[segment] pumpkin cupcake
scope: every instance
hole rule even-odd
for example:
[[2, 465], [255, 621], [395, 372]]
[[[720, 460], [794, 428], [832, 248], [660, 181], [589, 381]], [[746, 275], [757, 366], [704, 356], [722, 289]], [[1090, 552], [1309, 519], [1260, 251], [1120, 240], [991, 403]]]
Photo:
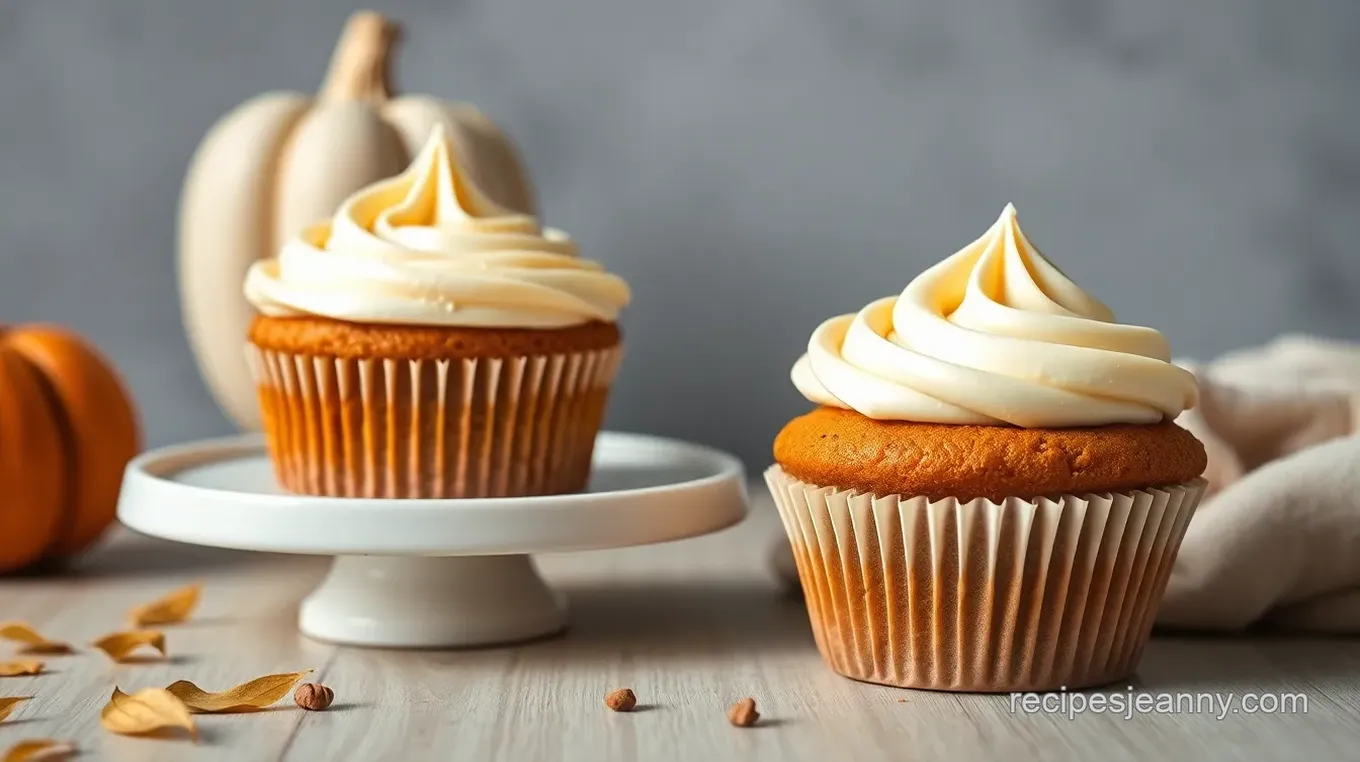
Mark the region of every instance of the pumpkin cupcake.
[[437, 498], [518, 496], [577, 492], [586, 486], [595, 441], [622, 349], [617, 317], [631, 298], [627, 283], [578, 255], [576, 244], [563, 232], [540, 226], [536, 218], [499, 207], [472, 183], [442, 129], [436, 129], [405, 173], [364, 188], [342, 203], [332, 220], [315, 225], [284, 246], [277, 258], [255, 263], [246, 276], [244, 292], [259, 314], [249, 330], [248, 352], [258, 388], [267, 444], [281, 485], [296, 493], [346, 497]]
[[1114, 682], [1135, 672], [1181, 540], [1204, 489], [1205, 452], [1201, 443], [1172, 421], [1197, 401], [1194, 376], [1171, 363], [1166, 340], [1153, 329], [1117, 324], [1108, 308], [1078, 288], [1025, 238], [1009, 205], [995, 225], [980, 238], [915, 279], [900, 293], [820, 324], [791, 374], [796, 388], [819, 408], [786, 424], [774, 443], [775, 464], [765, 474], [790, 540], [818, 648], [832, 669], [849, 678], [902, 687], [986, 692], [1076, 689]]

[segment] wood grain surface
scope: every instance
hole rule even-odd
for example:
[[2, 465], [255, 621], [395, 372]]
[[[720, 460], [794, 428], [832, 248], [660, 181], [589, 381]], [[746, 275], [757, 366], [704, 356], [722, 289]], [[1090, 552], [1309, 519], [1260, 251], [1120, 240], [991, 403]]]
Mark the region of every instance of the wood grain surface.
[[[563, 637], [519, 646], [465, 651], [380, 651], [338, 647], [306, 640], [295, 631], [296, 605], [325, 570], [327, 560], [193, 548], [120, 533], [85, 562], [58, 576], [11, 579], [0, 583], [0, 619], [28, 621], [46, 635], [83, 646], [75, 655], [46, 657], [48, 674], [0, 679], [0, 696], [34, 696], [0, 726], [0, 750], [26, 738], [47, 737], [77, 741], [85, 760], [416, 762], [424, 760], [638, 760], [646, 762], [740, 760], [1015, 760], [1360, 760], [1360, 642], [1340, 639], [1236, 639], [1165, 637], [1155, 638], [1133, 683], [1096, 694], [1143, 694], [1147, 703], [1172, 694], [1232, 694], [1228, 710], [1182, 705], [1181, 711], [1026, 712], [1018, 697], [910, 692], [851, 682], [826, 670], [814, 647], [801, 602], [781, 589], [767, 565], [767, 549], [779, 523], [762, 487], [753, 486], [754, 513], [746, 523], [714, 536], [653, 547], [542, 557], [544, 575], [571, 598], [572, 626]], [[98, 712], [115, 686], [130, 691], [187, 678], [212, 691], [264, 674], [307, 669], [335, 691], [335, 705], [325, 713], [303, 712], [288, 699], [262, 713], [199, 717], [201, 740], [116, 737], [100, 728]], [[161, 662], [119, 666], [83, 644], [123, 627], [129, 608], [195, 579], [205, 582], [204, 599], [193, 621], [166, 629], [170, 658]], [[734, 728], [725, 717], [730, 704], [754, 696], [763, 719], [753, 728]], [[638, 712], [612, 713], [602, 705], [606, 692], [630, 686], [639, 698]], [[1247, 693], [1264, 695], [1267, 705], [1284, 693], [1304, 696], [1278, 712], [1258, 713]]]

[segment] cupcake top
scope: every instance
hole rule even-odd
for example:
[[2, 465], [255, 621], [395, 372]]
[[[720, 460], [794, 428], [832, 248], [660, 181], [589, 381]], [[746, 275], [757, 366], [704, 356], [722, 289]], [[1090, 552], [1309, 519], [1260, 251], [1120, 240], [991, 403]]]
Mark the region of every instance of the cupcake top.
[[310, 227], [283, 247], [277, 258], [254, 262], [243, 284], [246, 297], [261, 314], [272, 317], [311, 316], [362, 323], [501, 328], [562, 328], [595, 321], [614, 322], [631, 297], [628, 285], [597, 263], [579, 257], [575, 242], [562, 231], [541, 227], [536, 218], [500, 207], [474, 186], [442, 128], [438, 126], [404, 173], [361, 189], [342, 203], [332, 219]]
[[913, 280], [899, 295], [876, 300], [856, 313], [825, 320], [813, 333], [806, 353], [793, 367], [792, 382], [808, 400], [824, 406], [850, 409], [875, 420], [1049, 428], [1155, 423], [1173, 418], [1196, 403], [1197, 389], [1193, 374], [1171, 363], [1169, 347], [1163, 336], [1154, 329], [1118, 324], [1109, 308], [1080, 289], [1034, 247], [1021, 231], [1014, 207], [1008, 205], [994, 225], [981, 237]]

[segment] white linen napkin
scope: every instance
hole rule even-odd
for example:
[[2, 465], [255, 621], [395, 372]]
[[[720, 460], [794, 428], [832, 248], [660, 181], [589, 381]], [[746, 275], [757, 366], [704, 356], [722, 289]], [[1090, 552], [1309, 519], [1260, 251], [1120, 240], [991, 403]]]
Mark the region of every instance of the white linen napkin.
[[1274, 629], [1335, 633], [1360, 632], [1360, 435], [1360, 346], [1305, 336], [1287, 336], [1261, 347], [1230, 354], [1208, 364], [1180, 363], [1195, 372], [1200, 384], [1201, 403], [1177, 420], [1204, 442], [1208, 453], [1209, 492], [1192, 521], [1183, 542], [1156, 622], [1160, 627], [1237, 632], [1255, 625]]

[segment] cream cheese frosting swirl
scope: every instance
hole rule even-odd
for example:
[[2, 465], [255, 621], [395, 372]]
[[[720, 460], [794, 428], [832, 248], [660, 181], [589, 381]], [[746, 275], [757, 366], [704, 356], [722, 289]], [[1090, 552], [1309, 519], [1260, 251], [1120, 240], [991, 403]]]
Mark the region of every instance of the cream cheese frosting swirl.
[[500, 207], [478, 189], [458, 162], [445, 132], [438, 127], [404, 173], [363, 188], [343, 202], [332, 219], [309, 228], [283, 247], [278, 257], [253, 263], [243, 284], [247, 299], [264, 316], [316, 316], [355, 322], [431, 326], [518, 328], [560, 328], [596, 321], [614, 322], [631, 297], [628, 284], [596, 263], [579, 257], [575, 242], [560, 230], [541, 228], [536, 218]]
[[898, 296], [876, 300], [856, 314], [834, 317], [818, 326], [792, 372], [793, 383], [812, 403], [854, 410], [876, 420], [1050, 428], [1151, 423], [1172, 419], [1198, 401], [1194, 375], [1171, 363], [1168, 342], [1154, 329], [1118, 324], [1108, 307], [1078, 288], [1026, 239], [1009, 204], [995, 224], [981, 237], [912, 281]]

